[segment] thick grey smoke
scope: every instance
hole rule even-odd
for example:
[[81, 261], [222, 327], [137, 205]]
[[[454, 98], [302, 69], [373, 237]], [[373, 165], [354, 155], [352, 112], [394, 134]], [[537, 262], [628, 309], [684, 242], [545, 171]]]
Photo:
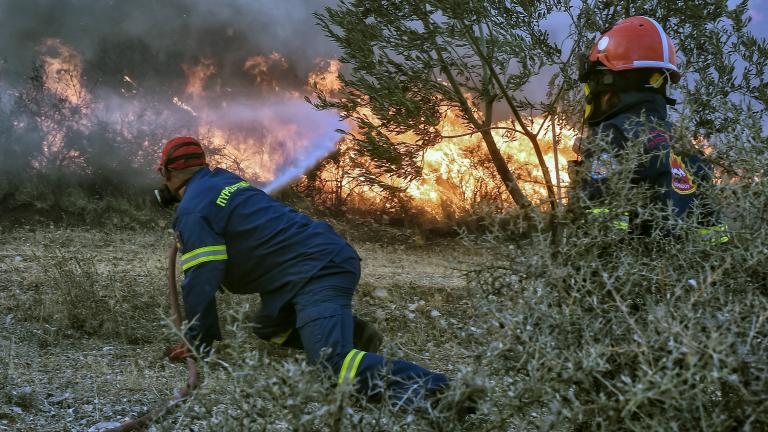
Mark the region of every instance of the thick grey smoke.
[[[318, 67], [318, 60], [333, 58], [338, 51], [316, 26], [313, 14], [336, 0], [216, 0], [133, 0], [0, 0], [0, 101], [7, 109], [15, 96], [28, 87], [34, 66], [40, 64], [42, 55], [59, 56], [58, 45], [45, 47], [52, 38], [78, 54], [81, 69], [80, 80], [89, 97], [90, 114], [117, 129], [124, 128], [151, 147], [176, 134], [203, 134], [203, 127], [222, 128], [218, 135], [248, 143], [258, 151], [282, 158], [280, 162], [269, 160], [271, 173], [257, 172], [253, 176], [262, 180], [281, 176], [284, 180], [288, 171], [295, 177], [333, 149], [338, 136], [334, 131], [343, 126], [332, 113], [318, 113], [300, 99], [307, 91], [307, 76]], [[190, 91], [190, 75], [200, 66], [212, 70]], [[263, 63], [248, 63], [255, 55], [268, 59]], [[150, 131], [142, 135], [132, 133], [136, 129]], [[279, 117], [266, 115], [271, 111]]]
[[58, 38], [83, 56], [88, 80], [109, 80], [119, 73], [165, 84], [184, 79], [181, 62], [194, 62], [201, 58], [212, 58], [220, 73], [219, 79], [228, 83], [247, 83], [247, 75], [242, 70], [245, 59], [254, 55], [278, 52], [286, 58], [291, 69], [282, 75], [285, 80], [303, 81], [313, 68], [316, 58], [330, 58], [337, 52], [331, 42], [324, 38], [314, 22], [313, 12], [336, 2], [332, 0], [282, 0], [278, 1], [252, 0], [143, 0], [123, 1], [109, 0], [0, 0], [0, 54], [3, 80], [14, 82], [24, 79], [39, 55], [39, 46], [48, 38]]
[[[303, 133], [278, 140], [267, 150], [294, 158], [315, 153], [316, 142], [322, 137], [322, 149], [331, 148], [332, 131], [340, 126], [329, 112], [317, 116], [309, 106], [284, 97], [286, 93], [305, 94], [308, 74], [317, 68], [317, 60], [335, 57], [339, 49], [317, 27], [312, 13], [335, 4], [336, 0], [0, 0], [0, 109], [8, 107], [19, 90], [26, 86], [33, 67], [39, 61], [46, 41], [55, 38], [78, 53], [81, 59], [83, 84], [98, 105], [98, 116], [113, 125], [129, 119], [140, 119], [145, 130], [152, 130], [155, 123], [163, 123], [167, 130], [155, 136], [148, 132], [140, 138], [150, 143], [177, 133], [196, 134], [201, 117], [192, 113], [205, 113], [208, 125], [228, 128], [257, 140], [272, 134], [275, 122], [265, 120], [264, 110], [286, 113], [282, 118], [296, 117], [296, 124], [278, 123], [282, 128], [301, 128]], [[567, 16], [555, 13], [544, 25], [553, 40], [567, 50]], [[550, 68], [534, 78], [524, 90], [529, 100], [544, 100], [549, 77], [557, 70]], [[193, 96], [188, 90], [190, 68], [207, 65], [216, 70], [200, 83], [201, 96]], [[750, 4], [756, 33], [765, 35], [766, 19], [761, 11], [767, 0], [752, 0]], [[253, 56], [270, 56], [274, 51], [282, 56], [264, 66], [246, 66]], [[305, 151], [295, 147], [293, 140], [309, 143]], [[296, 159], [285, 162], [296, 168]], [[497, 115], [506, 117], [507, 113], [500, 109]], [[269, 176], [282, 174], [279, 169]]]

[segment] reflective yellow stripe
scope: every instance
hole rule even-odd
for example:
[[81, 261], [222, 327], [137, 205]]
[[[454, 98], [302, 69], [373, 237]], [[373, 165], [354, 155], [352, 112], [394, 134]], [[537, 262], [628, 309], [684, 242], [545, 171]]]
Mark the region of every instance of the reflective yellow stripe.
[[351, 383], [354, 378], [362, 358], [366, 353], [362, 351], [356, 349], [352, 349], [346, 356], [339, 374], [338, 384]]
[[201, 263], [209, 261], [222, 260], [227, 260], [229, 257], [225, 254], [221, 255], [211, 255], [202, 257], [195, 260], [182, 265], [182, 268], [184, 271]]
[[225, 245], [216, 245], [214, 246], [210, 246], [199, 248], [182, 255], [182, 259], [181, 264], [184, 271], [201, 263], [209, 261], [221, 260], [225, 260], [228, 258]]
[[215, 246], [210, 246], [199, 248], [182, 255], [182, 260], [185, 260], [193, 256], [204, 252], [215, 251], [226, 251], [226, 245], [217, 245]]
[[727, 232], [728, 228], [727, 224], [723, 224], [719, 225], [705, 228], [700, 228], [698, 232], [700, 236], [708, 240], [713, 244], [721, 244], [730, 241], [730, 236]]
[[626, 222], [621, 221], [617, 220], [618, 221], [613, 221], [612, 224], [615, 228], [623, 230], [629, 230], [629, 224]]
[[363, 352], [359, 352], [361, 353], [355, 360], [351, 371], [349, 380], [352, 381], [356, 375], [357, 370], [360, 363], [365, 353]]
[[357, 351], [356, 349], [352, 349], [347, 355], [344, 360], [342, 367], [340, 371], [338, 380], [338, 384], [342, 384], [345, 380], [345, 375], [347, 371], [349, 364], [350, 360], [356, 355]]
[[[624, 211], [620, 213], [615, 219], [611, 221], [612, 226], [617, 229], [625, 231], [629, 231], [629, 212]], [[586, 212], [595, 215], [602, 215], [618, 213], [608, 208], [594, 208], [592, 209], [588, 209]]]
[[714, 232], [722, 232], [727, 231], [728, 228], [726, 224], [720, 224], [722, 225], [712, 226], [713, 227], [700, 228], [699, 231], [700, 234], [705, 235], [710, 234]]
[[[587, 119], [589, 118], [593, 110], [593, 103], [590, 103], [586, 104], [585, 109], [584, 118]], [[586, 96], [590, 96], [591, 90], [589, 84], [585, 83], [584, 86], [584, 91]]]
[[275, 343], [281, 345], [285, 342], [292, 332], [294, 328], [290, 328], [285, 332], [277, 335], [271, 338], [270, 341]]

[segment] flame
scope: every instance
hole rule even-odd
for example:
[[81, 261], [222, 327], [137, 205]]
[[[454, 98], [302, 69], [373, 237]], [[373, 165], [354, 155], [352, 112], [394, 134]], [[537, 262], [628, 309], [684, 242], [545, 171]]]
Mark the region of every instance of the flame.
[[216, 69], [213, 63], [213, 60], [204, 58], [198, 64], [194, 65], [183, 64], [182, 68], [187, 78], [187, 83], [185, 93], [193, 98], [193, 100], [199, 99], [204, 93], [204, 87], [209, 77], [216, 73]]
[[[449, 218], [453, 215], [466, 214], [476, 206], [484, 203], [502, 207], [513, 205], [490, 160], [483, 140], [479, 133], [470, 133], [457, 111], [449, 111], [438, 127], [444, 139], [424, 152], [421, 161], [423, 169], [421, 178], [409, 183], [393, 177], [379, 177], [378, 180], [388, 185], [404, 189], [416, 205], [440, 220]], [[345, 138], [339, 145], [342, 160], [335, 164], [326, 164], [318, 176], [327, 193], [334, 196], [328, 200], [346, 201], [347, 206], [376, 206], [382, 199], [380, 190], [355, 178], [361, 173], [360, 165], [372, 165], [368, 161], [356, 154], [354, 144]], [[518, 179], [522, 190], [530, 199], [544, 201], [547, 197], [543, 173], [530, 141], [517, 131], [512, 121], [501, 121], [494, 124], [492, 133], [500, 150]], [[568, 187], [567, 160], [576, 157], [570, 147], [577, 135], [576, 131], [556, 126], [557, 157], [561, 187]], [[555, 148], [553, 144], [551, 123], [541, 116], [530, 120], [529, 128], [535, 132], [540, 130], [539, 141], [552, 177], [552, 183], [556, 185], [555, 164]], [[415, 143], [417, 137], [411, 133], [389, 137], [395, 141]], [[369, 112], [361, 111], [359, 115], [367, 117], [376, 125], [376, 120]]]
[[280, 92], [280, 87], [276, 78], [278, 74], [283, 72], [288, 69], [288, 63], [283, 56], [276, 52], [273, 52], [267, 56], [261, 55], [252, 56], [247, 59], [243, 67], [244, 71], [254, 76], [258, 85], [271, 88], [276, 92]]
[[341, 90], [343, 86], [339, 78], [340, 62], [336, 59], [325, 60], [324, 58], [318, 61], [318, 68], [309, 74], [308, 83], [308, 88], [310, 91], [316, 88], [320, 91], [326, 94], [330, 94], [337, 93]]
[[[328, 166], [316, 175], [331, 185], [325, 192], [352, 202], [375, 204], [380, 198], [381, 191], [361, 181], [359, 176], [371, 162], [355, 154], [355, 148], [348, 139], [340, 140], [332, 133], [340, 125], [334, 113], [324, 113], [322, 117], [303, 101], [303, 95], [297, 91], [281, 88], [279, 76], [289, 69], [288, 61], [277, 52], [249, 57], [242, 69], [253, 76], [257, 85], [268, 92], [257, 101], [249, 100], [234, 101], [222, 100], [219, 92], [206, 93], [206, 84], [217, 72], [213, 59], [203, 58], [195, 64], [181, 64], [187, 81], [183, 97], [172, 97], [173, 103], [199, 118], [198, 134], [213, 144], [214, 157], [221, 166], [235, 169], [251, 179], [266, 182], [282, 183], [302, 173], [335, 148], [350, 156], [334, 167]], [[438, 128], [444, 139], [421, 154], [422, 177], [409, 183], [395, 177], [380, 177], [379, 182], [403, 189], [414, 202], [437, 217], [465, 212], [482, 201], [512, 204], [493, 167], [480, 134], [469, 130], [457, 111], [447, 113]], [[530, 142], [516, 130], [513, 121], [501, 121], [493, 125], [492, 135], [527, 196], [533, 199], [546, 197], [543, 174]], [[41, 49], [47, 87], [61, 97], [73, 103], [82, 103], [89, 97], [82, 87], [81, 58], [75, 51], [57, 39], [47, 39]], [[340, 64], [337, 59], [317, 61], [317, 69], [308, 74], [305, 94], [315, 89], [331, 94], [340, 92], [344, 86], [339, 79]], [[557, 155], [562, 183], [568, 184], [567, 159], [574, 157], [569, 147], [577, 133], [563, 128], [555, 128], [560, 143]], [[529, 129], [543, 131], [540, 140], [550, 171], [554, 171], [555, 154], [551, 136], [551, 125], [542, 118], [532, 118]], [[390, 137], [394, 140], [415, 143], [418, 138], [414, 133]], [[60, 139], [52, 130], [48, 140], [52, 150]], [[360, 112], [376, 125], [377, 119], [369, 112]], [[124, 81], [136, 87], [136, 83], [128, 76], [123, 76]]]
[[[184, 90], [185, 100], [178, 96], [171, 99], [174, 104], [199, 118], [198, 135], [212, 143], [213, 158], [221, 166], [235, 169], [253, 180], [270, 183], [273, 188], [301, 174], [334, 149], [339, 149], [336, 164], [327, 164], [314, 176], [324, 181], [324, 193], [333, 199], [352, 204], [376, 205], [381, 202], [381, 190], [362, 180], [361, 174], [369, 174], [372, 163], [359, 155], [350, 139], [338, 139], [333, 131], [340, 126], [336, 113], [319, 114], [303, 101], [303, 93], [281, 87], [279, 77], [290, 69], [288, 61], [277, 52], [247, 58], [242, 69], [253, 76], [259, 89], [267, 92], [258, 100], [222, 100], [219, 92], [206, 93], [207, 83], [217, 72], [214, 59], [202, 58], [197, 63], [180, 65], [188, 81]], [[470, 131], [456, 110], [447, 113], [438, 127], [444, 138], [421, 155], [422, 177], [409, 183], [393, 176], [377, 178], [379, 182], [403, 189], [413, 202], [439, 218], [469, 210], [475, 205], [484, 201], [511, 205], [511, 201], [491, 162], [480, 134]], [[78, 53], [58, 39], [47, 39], [40, 48], [47, 88], [66, 101], [83, 106], [90, 98], [82, 84], [82, 60]], [[543, 174], [530, 142], [519, 132], [512, 121], [500, 121], [493, 125], [492, 135], [527, 196], [535, 200], [546, 198]], [[562, 185], [568, 185], [567, 160], [574, 157], [570, 147], [577, 133], [566, 128], [554, 127], [559, 143], [556, 157], [551, 124], [543, 118], [529, 119], [529, 129], [543, 132], [539, 141], [551, 173], [557, 157]], [[340, 63], [337, 59], [317, 60], [317, 69], [308, 74], [305, 94], [317, 89], [327, 94], [339, 93], [344, 87], [339, 78]], [[52, 126], [47, 137], [47, 152], [54, 157], [61, 137]], [[394, 140], [416, 144], [418, 137], [412, 133], [389, 137]], [[363, 110], [360, 114], [376, 124], [378, 120], [370, 113]], [[123, 80], [138, 89], [136, 82], [126, 75]]]
[[[416, 204], [438, 217], [444, 217], [447, 211], [464, 212], [482, 200], [501, 202], [511, 206], [511, 202], [488, 156], [483, 139], [478, 133], [470, 133], [457, 111], [447, 113], [438, 128], [446, 138], [423, 153], [423, 169], [421, 178], [408, 184], [395, 177], [380, 177], [379, 182], [404, 189]], [[546, 193], [544, 177], [530, 141], [516, 131], [512, 121], [502, 121], [494, 124], [492, 133], [502, 153], [519, 179], [523, 190], [530, 199], [546, 199]], [[341, 154], [351, 154], [350, 158], [343, 160], [337, 165], [327, 165], [317, 175], [327, 187], [326, 193], [342, 196], [349, 202], [374, 204], [381, 199], [381, 191], [352, 178], [362, 173], [361, 166], [372, 163], [354, 154], [354, 145], [346, 139], [336, 144]], [[338, 93], [343, 86], [339, 79], [340, 62], [335, 59], [318, 61], [318, 68], [309, 74], [307, 91], [317, 89], [328, 94]], [[278, 91], [280, 86], [274, 85], [270, 74], [286, 68], [283, 57], [273, 52], [270, 56], [256, 56], [250, 58], [246, 68], [257, 77], [257, 81]], [[555, 126], [558, 144], [557, 157], [561, 186], [568, 187], [567, 159], [575, 158], [571, 146], [577, 134], [572, 130]], [[533, 118], [528, 126], [532, 131], [542, 131], [539, 141], [551, 174], [555, 171], [555, 154], [550, 123], [541, 118]], [[271, 178], [278, 174], [275, 167], [280, 165], [279, 158], [260, 159], [256, 170]], [[415, 143], [418, 137], [412, 133], [389, 137], [397, 141]], [[364, 109], [357, 113], [375, 124], [379, 123], [372, 113]]]
[[[89, 111], [90, 95], [84, 88], [82, 81], [82, 60], [80, 55], [72, 48], [56, 38], [48, 38], [38, 47], [41, 63], [44, 73], [44, 87], [58, 97], [61, 102], [69, 104], [64, 111], [69, 115], [63, 120], [70, 121], [81, 127], [86, 127], [83, 121], [83, 115]], [[40, 159], [35, 161], [34, 165], [40, 168], [50, 165], [59, 166], [74, 165], [78, 163], [77, 152], [63, 147], [65, 132], [65, 128], [60, 127], [62, 119], [57, 115], [57, 111], [44, 110], [38, 119], [39, 123], [46, 135], [42, 145], [43, 152]]]
[[[242, 69], [255, 77], [258, 88], [266, 93], [257, 99], [221, 100], [218, 94], [207, 94], [201, 84], [209, 75], [194, 73], [187, 73], [188, 82], [187, 89], [193, 89], [194, 99], [186, 104], [177, 97], [172, 100], [179, 107], [196, 115], [200, 120], [198, 135], [212, 144], [215, 163], [219, 166], [234, 170], [259, 183], [269, 190], [276, 188], [301, 175], [329, 153], [334, 150], [339, 139], [336, 130], [343, 127], [335, 113], [317, 111], [305, 102], [301, 92], [280, 88], [278, 76], [289, 68], [288, 62], [279, 53], [249, 57]], [[338, 72], [338, 62], [319, 62], [318, 68], [308, 76], [308, 81], [328, 77], [327, 81]], [[188, 67], [184, 69], [192, 72], [193, 68]]]
[[61, 40], [53, 38], [47, 38], [39, 48], [40, 56], [45, 73], [45, 83], [46, 87], [60, 97], [75, 105], [83, 105], [88, 101], [89, 97], [82, 84], [82, 61], [80, 55], [72, 48], [64, 44]]
[[[456, 113], [449, 113], [439, 127], [443, 136], [448, 137], [426, 151], [423, 157], [423, 174], [421, 179], [410, 184], [406, 190], [415, 199], [423, 204], [426, 209], [437, 216], [445, 212], [446, 205], [467, 210], [483, 198], [507, 199], [506, 192], [490, 162], [483, 140], [479, 133], [471, 134]], [[518, 179], [523, 192], [533, 200], [543, 200], [547, 198], [544, 175], [530, 141], [521, 133], [516, 131], [514, 122], [501, 121], [494, 124], [492, 133], [501, 152]], [[569, 182], [567, 170], [567, 160], [575, 157], [570, 148], [577, 134], [572, 130], [555, 126], [558, 143], [557, 156], [561, 185], [566, 186]], [[543, 132], [539, 141], [547, 164], [554, 177], [555, 155], [550, 123], [540, 116], [531, 120], [530, 130]], [[556, 185], [556, 177], [551, 182]]]

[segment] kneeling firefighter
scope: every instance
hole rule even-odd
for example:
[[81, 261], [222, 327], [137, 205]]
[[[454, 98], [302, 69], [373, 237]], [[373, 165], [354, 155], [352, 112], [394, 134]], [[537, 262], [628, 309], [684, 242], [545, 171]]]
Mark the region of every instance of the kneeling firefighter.
[[[221, 337], [215, 299], [220, 287], [234, 294], [260, 293], [263, 306], [256, 316], [255, 331], [258, 336], [285, 345], [303, 348], [310, 362], [326, 364], [338, 378], [338, 383], [353, 383], [362, 394], [375, 396], [386, 390], [393, 402], [406, 402], [412, 397], [436, 398], [449, 386], [446, 376], [406, 361], [388, 359], [374, 353], [381, 343], [381, 336], [373, 326], [353, 316], [351, 307], [352, 297], [360, 277], [360, 258], [355, 250], [326, 223], [314, 220], [277, 201], [231, 172], [220, 168], [210, 169], [200, 142], [193, 137], [177, 137], [165, 143], [158, 169], [164, 180], [164, 188], [155, 194], [165, 204], [178, 203], [174, 224], [182, 255], [181, 265], [184, 272], [182, 295], [187, 318], [192, 322], [185, 336], [197, 351], [206, 352]], [[172, 359], [181, 359], [190, 354], [182, 343], [168, 353]], [[388, 372], [384, 388], [378, 387], [376, 381], [383, 372]]]
[[[614, 153], [631, 150], [626, 146], [641, 142], [646, 159], [632, 172], [632, 185], [651, 188], [653, 205], [670, 206], [674, 217], [681, 219], [695, 206], [700, 207], [699, 233], [712, 243], [723, 243], [729, 240], [726, 226], [718, 222], [714, 206], [707, 202], [698, 186], [712, 181], [712, 167], [698, 150], [674, 151], [670, 142], [671, 123], [667, 119], [667, 105], [674, 105], [676, 101], [667, 96], [667, 85], [679, 82], [681, 75], [677, 67], [675, 46], [660, 25], [651, 18], [637, 16], [622, 20], [600, 36], [588, 55], [581, 60], [579, 81], [584, 84], [586, 95], [585, 123], [586, 133], [573, 149], [584, 160], [572, 161], [572, 166], [579, 166], [572, 202], [586, 201], [585, 212], [591, 217], [610, 218], [614, 227], [638, 235], [649, 236], [653, 226], [652, 221], [638, 221], [635, 215], [602, 203], [610, 192], [607, 185], [616, 164]], [[596, 146], [597, 142], [608, 143], [607, 148]]]

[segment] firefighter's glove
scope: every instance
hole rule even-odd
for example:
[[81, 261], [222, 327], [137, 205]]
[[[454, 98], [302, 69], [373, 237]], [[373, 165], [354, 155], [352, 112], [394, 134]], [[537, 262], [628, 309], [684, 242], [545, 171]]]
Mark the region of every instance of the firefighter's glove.
[[187, 358], [191, 356], [192, 352], [184, 341], [180, 341], [172, 346], [166, 348], [164, 355], [172, 362], [183, 362]]

